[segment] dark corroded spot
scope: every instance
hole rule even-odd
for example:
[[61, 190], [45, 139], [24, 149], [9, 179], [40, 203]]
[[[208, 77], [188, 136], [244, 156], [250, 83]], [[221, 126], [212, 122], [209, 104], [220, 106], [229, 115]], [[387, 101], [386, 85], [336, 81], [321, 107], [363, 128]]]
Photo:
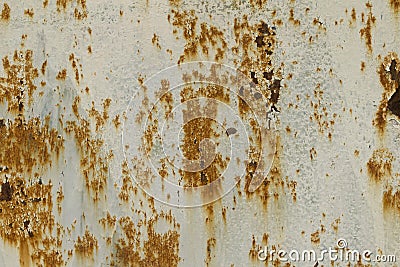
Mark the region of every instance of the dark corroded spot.
[[391, 97], [388, 102], [388, 109], [395, 115], [399, 117], [400, 117], [400, 87], [397, 87], [396, 91]]
[[254, 92], [254, 97], [255, 99], [259, 99], [262, 98], [262, 94], [258, 92], [256, 92], [255, 94]]
[[[388, 109], [395, 115], [400, 117], [400, 86], [397, 86], [396, 91], [390, 98], [387, 105]], [[396, 68], [397, 64], [396, 60], [392, 59], [389, 71], [391, 79], [399, 84], [400, 82], [400, 72], [398, 72]]]
[[257, 36], [255, 41], [257, 45], [257, 47], [261, 47], [265, 45], [266, 44], [263, 39], [263, 36]]
[[10, 201], [12, 199], [12, 195], [13, 191], [11, 186], [10, 185], [8, 181], [1, 185], [0, 200], [1, 201]]
[[235, 128], [228, 128], [226, 131], [226, 133], [228, 136], [231, 135], [235, 134], [237, 131]]

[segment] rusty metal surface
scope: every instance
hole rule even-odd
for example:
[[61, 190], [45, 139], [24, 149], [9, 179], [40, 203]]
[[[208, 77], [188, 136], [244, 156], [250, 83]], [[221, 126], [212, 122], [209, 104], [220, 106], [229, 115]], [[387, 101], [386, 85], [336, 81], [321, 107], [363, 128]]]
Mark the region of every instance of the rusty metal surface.
[[0, 69], [0, 266], [397, 266], [397, 262], [373, 262], [336, 260], [286, 261], [276, 256], [273, 261], [260, 259], [263, 250], [323, 250], [328, 248], [363, 251], [370, 250], [373, 255], [393, 255], [400, 261], [400, 137], [400, 58], [400, 2], [393, 0], [371, 1], [266, 1], [262, 0], [186, 1], [101, 1], [71, 0], [17, 1], [0, 1], [0, 55], [2, 62]]

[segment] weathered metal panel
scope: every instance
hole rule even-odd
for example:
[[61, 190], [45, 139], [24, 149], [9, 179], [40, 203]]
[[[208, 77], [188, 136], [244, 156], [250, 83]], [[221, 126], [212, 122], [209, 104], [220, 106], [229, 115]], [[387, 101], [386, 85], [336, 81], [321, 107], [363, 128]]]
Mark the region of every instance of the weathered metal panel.
[[[73, 0], [15, 1], [0, 1], [0, 54], [2, 61], [0, 72], [0, 266], [378, 266], [397, 266], [395, 259], [400, 260], [400, 167], [399, 163], [400, 69], [399, 49], [400, 27], [400, 3], [396, 0], [335, 2], [241, 0], [207, 1], [99, 1]], [[324, 249], [337, 250], [337, 254], [370, 251], [370, 259], [385, 255], [386, 262], [368, 262], [368, 257], [360, 260], [319, 258]], [[302, 261], [287, 258], [305, 250], [318, 252], [318, 259]], [[262, 260], [272, 250], [285, 250], [287, 256], [278, 255]]]

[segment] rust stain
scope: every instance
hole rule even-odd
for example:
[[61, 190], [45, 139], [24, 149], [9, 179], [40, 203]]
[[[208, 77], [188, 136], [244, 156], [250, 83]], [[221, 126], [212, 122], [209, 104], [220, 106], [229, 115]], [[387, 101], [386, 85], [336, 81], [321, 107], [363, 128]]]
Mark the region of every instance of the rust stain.
[[392, 169], [392, 163], [394, 159], [394, 158], [391, 152], [386, 149], [382, 148], [374, 151], [371, 157], [367, 163], [367, 166], [368, 172], [373, 180], [376, 181], [381, 181], [384, 177], [389, 176], [391, 175]]
[[368, 3], [366, 5], [369, 10], [369, 11], [367, 15], [367, 20], [365, 24], [365, 27], [360, 30], [361, 39], [362, 38], [366, 39], [365, 40], [365, 43], [367, 47], [368, 52], [371, 53], [372, 53], [373, 50], [372, 45], [372, 26], [374, 26], [376, 19], [374, 15], [373, 17], [372, 10], [372, 5]]
[[212, 260], [216, 256], [214, 251], [216, 244], [216, 239], [214, 238], [210, 238], [207, 240], [206, 257], [205, 262], [206, 266], [209, 266]]
[[50, 156], [54, 154], [58, 156], [63, 148], [63, 139], [55, 129], [50, 129], [48, 123], [42, 124], [38, 118], [33, 118], [27, 121], [23, 118], [19, 117], [12, 121], [5, 121], [2, 118], [0, 128], [2, 148], [0, 151], [0, 156], [2, 163], [7, 168], [2, 172], [11, 173], [21, 173], [32, 174], [32, 172], [42, 166], [50, 166], [52, 161]]
[[390, 5], [395, 12], [398, 13], [400, 9], [400, 0], [390, 0], [389, 3], [390, 1]]
[[10, 17], [11, 10], [7, 3], [5, 3], [4, 2], [3, 7], [1, 14], [1, 19], [7, 21], [11, 18]]

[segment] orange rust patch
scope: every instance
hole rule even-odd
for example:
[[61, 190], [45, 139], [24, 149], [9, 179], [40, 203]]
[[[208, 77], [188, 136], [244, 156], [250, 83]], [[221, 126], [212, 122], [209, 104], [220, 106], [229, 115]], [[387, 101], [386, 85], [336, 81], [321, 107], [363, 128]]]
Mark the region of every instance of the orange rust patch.
[[198, 18], [196, 15], [194, 10], [180, 12], [172, 10], [173, 17], [172, 24], [175, 28], [173, 33], [177, 33], [178, 28], [181, 31], [186, 42], [183, 53], [179, 59], [178, 64], [190, 60], [196, 59], [200, 54], [208, 58], [213, 58], [214, 60], [219, 61], [223, 59], [225, 50], [227, 46], [223, 32], [216, 27], [205, 22], [201, 23], [199, 30], [197, 26]]
[[10, 18], [10, 14], [11, 10], [7, 3], [4, 3], [3, 8], [1, 14], [1, 19], [4, 20], [8, 21]]
[[367, 166], [368, 172], [373, 180], [376, 181], [380, 181], [386, 176], [391, 175], [392, 167], [392, 163], [394, 159], [394, 158], [391, 152], [390, 152], [386, 149], [380, 148], [382, 149], [375, 150], [367, 163]]
[[367, 47], [368, 52], [371, 53], [372, 53], [373, 48], [372, 47], [372, 27], [375, 23], [376, 19], [373, 15], [372, 12], [372, 5], [368, 4], [367, 4], [367, 8], [369, 8], [369, 12], [367, 16], [367, 21], [365, 27], [360, 30], [361, 39], [362, 38], [363, 38], [365, 39], [365, 43]]
[[[8, 111], [13, 113], [22, 112], [25, 104], [31, 105], [33, 91], [38, 87], [34, 84], [34, 80], [38, 77], [38, 70], [34, 67], [32, 62], [33, 58], [33, 53], [30, 49], [26, 51], [16, 51], [15, 50], [12, 63], [7, 56], [2, 59], [3, 66], [6, 77], [0, 77], [0, 102], [7, 101], [8, 107]], [[27, 92], [28, 96], [28, 101], [24, 100]]]
[[[123, 217], [118, 221], [123, 233], [123, 237], [119, 238], [115, 246], [116, 253], [112, 257], [112, 266], [161, 266], [159, 267], [177, 266], [181, 259], [178, 255], [179, 249], [179, 233], [175, 230], [169, 230], [164, 233], [157, 233], [154, 228], [158, 220], [162, 219], [176, 227], [174, 219], [170, 213], [163, 213], [158, 214], [153, 212], [153, 216], [147, 220], [145, 215], [144, 219], [140, 219], [136, 226], [130, 217]], [[143, 227], [147, 228], [146, 233], [140, 233]], [[147, 240], [143, 237], [147, 235]]]
[[[192, 100], [193, 105], [188, 109], [183, 111], [183, 116], [184, 124], [183, 129], [184, 135], [182, 149], [183, 155], [189, 160], [200, 160], [206, 162], [210, 160], [213, 155], [210, 151], [214, 151], [211, 149], [203, 149], [203, 153], [199, 153], [202, 148], [200, 146], [201, 140], [208, 139], [216, 140], [220, 135], [213, 130], [214, 121], [208, 118], [215, 118], [218, 110], [215, 102], [209, 103], [206, 109], [201, 109], [200, 105], [196, 99], [200, 97], [205, 97], [222, 101], [228, 104], [229, 100], [229, 96], [226, 88], [214, 85], [209, 85], [196, 91], [191, 87], [185, 87], [181, 92], [181, 102]], [[184, 186], [193, 187], [209, 184], [219, 178], [222, 171], [226, 168], [227, 164], [226, 160], [222, 158], [221, 154], [217, 153], [211, 164], [206, 168], [201, 171], [194, 172], [188, 171], [180, 171], [185, 183]], [[192, 120], [186, 119], [191, 117], [196, 118]]]
[[0, 120], [0, 140], [2, 147], [0, 154], [2, 165], [7, 167], [7, 173], [21, 173], [32, 174], [34, 169], [45, 166], [49, 166], [52, 163], [50, 155], [54, 153], [58, 156], [63, 147], [63, 139], [55, 129], [49, 129], [47, 122], [42, 126], [42, 124], [38, 118], [33, 118], [27, 121], [22, 118], [18, 118], [14, 121], [8, 121]]
[[85, 258], [93, 258], [95, 250], [99, 249], [98, 248], [98, 242], [95, 236], [88, 231], [86, 228], [85, 233], [81, 238], [79, 235], [74, 245], [75, 250], [76, 254], [77, 254]]

